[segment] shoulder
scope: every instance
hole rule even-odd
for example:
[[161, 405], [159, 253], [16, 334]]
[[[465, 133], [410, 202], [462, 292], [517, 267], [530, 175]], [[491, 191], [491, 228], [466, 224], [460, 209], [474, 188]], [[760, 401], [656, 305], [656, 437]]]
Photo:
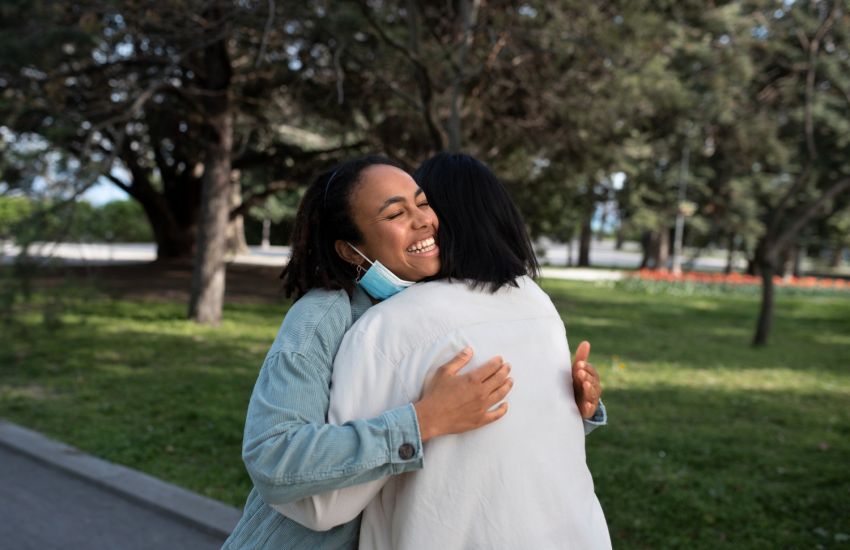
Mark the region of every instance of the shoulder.
[[442, 281], [435, 281], [431, 282], [418, 283], [410, 287], [388, 299], [376, 304], [360, 317], [353, 327], [360, 331], [367, 330], [367, 327], [373, 327], [380, 325], [403, 327], [409, 324], [420, 324], [419, 319], [432, 312], [443, 311], [444, 304], [453, 302], [447, 294], [457, 294], [449, 283]]
[[469, 292], [465, 285], [449, 283], [444, 280], [422, 283], [418, 283], [388, 299], [372, 307], [355, 322], [345, 338], [350, 345], [356, 342], [359, 349], [368, 348], [370, 352], [384, 356], [389, 362], [396, 362], [411, 350], [440, 336], [451, 330], [458, 320], [455, 313], [465, 310], [466, 306], [464, 295]]
[[367, 341], [375, 345], [393, 336], [407, 333], [414, 327], [421, 326], [423, 319], [431, 313], [440, 310], [439, 304], [435, 303], [435, 299], [441, 295], [440, 290], [442, 283], [438, 282], [428, 282], [415, 284], [390, 298], [371, 307], [351, 327], [348, 338], [358, 335], [358, 339]]
[[332, 357], [336, 352], [344, 334], [352, 324], [352, 309], [348, 294], [343, 290], [313, 289], [296, 301], [288, 311], [282, 323], [271, 352], [280, 351], [307, 354], [319, 346]]
[[547, 293], [543, 290], [535, 280], [527, 276], [516, 278], [517, 287], [516, 288], [519, 295], [526, 299], [533, 299], [548, 304], [552, 304], [551, 300]]

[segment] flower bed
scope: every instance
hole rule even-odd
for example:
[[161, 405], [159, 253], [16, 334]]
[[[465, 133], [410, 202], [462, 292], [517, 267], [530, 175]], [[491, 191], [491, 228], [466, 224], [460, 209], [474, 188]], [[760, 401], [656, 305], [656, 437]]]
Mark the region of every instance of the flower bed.
[[[653, 294], [664, 294], [685, 296], [728, 293], [757, 294], [761, 292], [761, 277], [745, 275], [738, 273], [729, 273], [686, 272], [676, 276], [667, 270], [652, 270], [644, 269], [632, 273], [615, 285], [622, 289]], [[779, 293], [798, 295], [835, 295], [848, 296], [850, 284], [847, 280], [836, 278], [796, 277], [775, 277], [774, 282]]]
[[[692, 282], [708, 284], [745, 285], [760, 285], [762, 281], [760, 276], [746, 275], [734, 272], [729, 274], [721, 273], [687, 272], [677, 275], [665, 269], [657, 270], [642, 269], [631, 275], [641, 279], [654, 281], [677, 282]], [[839, 278], [795, 277], [784, 277], [775, 276], [774, 285], [791, 287], [810, 288], [850, 289], [850, 282]]]

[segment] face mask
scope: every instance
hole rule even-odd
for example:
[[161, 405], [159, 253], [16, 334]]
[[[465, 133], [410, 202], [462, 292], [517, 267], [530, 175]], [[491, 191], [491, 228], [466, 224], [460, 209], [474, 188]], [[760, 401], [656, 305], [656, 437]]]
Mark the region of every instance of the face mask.
[[378, 261], [371, 261], [366, 256], [350, 243], [346, 243], [372, 266], [359, 278], [358, 283], [369, 295], [378, 300], [384, 300], [394, 295], [415, 283], [401, 279]]

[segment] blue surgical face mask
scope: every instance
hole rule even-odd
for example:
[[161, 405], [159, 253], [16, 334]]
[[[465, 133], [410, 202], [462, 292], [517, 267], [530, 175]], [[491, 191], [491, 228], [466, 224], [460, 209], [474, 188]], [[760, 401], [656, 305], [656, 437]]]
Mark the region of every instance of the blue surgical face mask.
[[358, 283], [370, 296], [378, 300], [384, 300], [394, 295], [408, 287], [414, 284], [414, 282], [401, 279], [377, 260], [373, 261], [368, 258], [360, 251], [350, 243], [346, 243], [372, 266], [359, 278]]

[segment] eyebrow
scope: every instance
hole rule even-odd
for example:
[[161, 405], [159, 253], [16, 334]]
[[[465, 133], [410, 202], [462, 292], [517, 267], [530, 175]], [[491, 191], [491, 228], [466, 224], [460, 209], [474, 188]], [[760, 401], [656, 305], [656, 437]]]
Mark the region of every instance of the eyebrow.
[[[404, 198], [400, 196], [393, 196], [386, 200], [379, 209], [377, 213], [381, 213], [383, 210], [392, 205], [404, 201]], [[413, 197], [416, 198], [425, 192], [420, 188], [418, 188]]]

